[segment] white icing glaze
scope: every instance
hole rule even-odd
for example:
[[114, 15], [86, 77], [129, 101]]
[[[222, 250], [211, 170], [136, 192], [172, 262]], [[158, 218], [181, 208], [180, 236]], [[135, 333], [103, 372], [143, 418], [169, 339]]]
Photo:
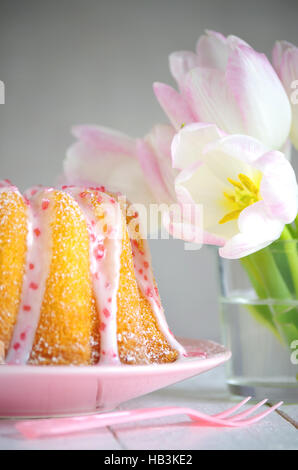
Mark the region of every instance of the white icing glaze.
[[17, 319], [9, 349], [7, 354], [6, 361], [9, 364], [26, 364], [30, 356], [40, 316], [40, 312], [44, 295], [50, 260], [50, 235], [49, 211], [41, 210], [43, 196], [50, 196], [51, 190], [27, 190], [25, 197], [28, 202], [28, 222], [27, 251], [25, 271], [23, 283], [21, 300]]
[[[88, 198], [88, 192], [84, 198], [84, 188], [67, 188], [66, 192], [70, 193], [79, 205], [86, 219], [89, 231], [90, 245], [90, 265], [94, 294], [98, 312], [101, 312], [100, 325], [101, 338], [100, 345], [100, 363], [109, 364], [120, 363], [118, 352], [117, 337], [117, 295], [119, 283], [120, 271], [120, 260], [122, 245], [122, 223], [121, 210], [119, 205], [110, 203], [112, 198], [105, 193], [97, 192], [102, 201], [102, 210], [107, 214], [101, 223], [97, 221], [94, 209]], [[110, 227], [109, 236], [104, 233], [103, 228], [106, 223]]]

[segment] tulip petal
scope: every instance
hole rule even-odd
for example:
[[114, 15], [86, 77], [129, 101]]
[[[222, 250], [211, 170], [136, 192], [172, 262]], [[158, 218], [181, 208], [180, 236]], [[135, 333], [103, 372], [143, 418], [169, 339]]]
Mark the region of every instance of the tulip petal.
[[252, 48], [241, 45], [232, 51], [229, 57], [226, 73], [226, 78], [228, 86], [236, 100], [241, 113], [244, 129], [244, 133], [252, 136], [260, 140], [270, 148], [279, 149], [284, 144], [289, 134], [291, 122], [291, 111], [289, 102], [285, 92], [277, 76], [265, 55], [255, 52]]
[[263, 201], [259, 201], [243, 210], [238, 219], [239, 233], [230, 239], [224, 246], [219, 249], [220, 256], [224, 258], [237, 259], [246, 256], [259, 250], [269, 245], [274, 241], [279, 238], [283, 229], [284, 225], [280, 220], [272, 218], [267, 212], [266, 207]]
[[184, 81], [186, 74], [192, 69], [198, 66], [199, 64], [198, 58], [196, 54], [192, 52], [188, 51], [181, 51], [170, 54], [169, 59], [169, 65], [171, 73], [179, 85], [180, 89], [183, 89]]
[[243, 133], [242, 117], [234, 97], [226, 83], [225, 73], [219, 70], [203, 68], [197, 68], [192, 70], [187, 74], [185, 82], [185, 96], [195, 116], [196, 121], [216, 123], [218, 127], [227, 133]]
[[146, 182], [141, 168], [137, 159], [127, 155], [110, 152], [104, 152], [96, 147], [83, 141], [79, 141], [69, 148], [64, 164], [64, 172], [67, 181], [72, 184], [78, 184], [87, 183], [92, 186], [96, 186], [103, 185], [111, 191], [120, 192], [127, 196], [130, 201], [137, 203], [149, 204], [156, 201]]
[[262, 172], [263, 176], [261, 181], [260, 192], [269, 213], [273, 216], [279, 219], [285, 223], [291, 223], [296, 218], [298, 207], [298, 200], [297, 183], [295, 173], [291, 165], [282, 153], [276, 151], [266, 153], [256, 161], [255, 166]]
[[218, 69], [224, 71], [226, 67], [227, 62], [229, 53], [229, 48], [227, 43], [227, 39], [221, 34], [210, 30], [208, 30], [206, 35], [201, 36], [198, 41], [196, 46], [196, 50], [198, 59], [198, 66], [209, 68], [213, 68]]
[[203, 221], [201, 207], [194, 204], [185, 206], [181, 204], [180, 206], [176, 206], [174, 212], [171, 206], [170, 208], [162, 212], [162, 221], [163, 225], [166, 229], [174, 238], [197, 244], [202, 244], [204, 240]]
[[223, 134], [214, 124], [198, 123], [193, 123], [193, 124], [186, 126], [176, 134], [172, 142], [172, 159], [173, 167], [179, 169], [183, 169], [199, 160], [203, 150], [206, 145], [219, 139]]
[[170, 161], [170, 163], [172, 159], [171, 154], [171, 147], [172, 141], [176, 133], [174, 128], [172, 126], [163, 124], [159, 124], [154, 126], [150, 132], [145, 138], [145, 140], [148, 140], [153, 147], [156, 153], [160, 159], [164, 158]]
[[221, 243], [235, 235], [238, 231], [237, 222], [233, 221], [225, 224], [218, 224], [226, 213], [227, 209], [224, 205], [219, 203], [224, 191], [227, 189], [227, 186], [211, 172], [207, 165], [200, 162], [195, 163], [184, 170], [180, 172], [175, 181], [176, 192], [178, 201], [183, 204], [200, 204], [203, 206], [204, 228], [209, 234], [213, 234], [214, 238], [221, 241]]
[[223, 183], [227, 183], [229, 177], [237, 181], [239, 173], [243, 173], [253, 179], [257, 173], [254, 166], [254, 162], [267, 151], [266, 147], [258, 141], [248, 136], [236, 135], [232, 135], [230, 136], [226, 136], [221, 139], [206, 145], [200, 157], [201, 161], [204, 161], [209, 168]]
[[79, 126], [73, 126], [72, 131], [73, 135], [79, 140], [83, 141], [90, 146], [93, 146], [99, 150], [103, 152], [109, 152], [123, 154], [129, 156], [136, 156], [135, 141], [131, 138], [122, 133], [109, 128], [87, 125], [81, 125]]
[[159, 83], [154, 83], [153, 87], [157, 100], [159, 101], [160, 105], [168, 116], [173, 126], [178, 130], [180, 129], [183, 124], [187, 124], [196, 120], [190, 108], [187, 103], [181, 95], [175, 90], [171, 87], [165, 84]]
[[274, 67], [279, 77], [281, 78], [281, 69], [283, 65], [284, 59], [283, 61], [284, 55], [284, 54], [288, 49], [295, 48], [295, 46], [291, 43], [287, 41], [276, 41], [272, 53], [272, 59]]
[[297, 150], [298, 148], [298, 48], [291, 44], [285, 41], [277, 42], [273, 50], [273, 62], [279, 76], [284, 86], [291, 103], [292, 109], [292, 123], [290, 137]]
[[[204, 229], [205, 225], [205, 212], [205, 208], [203, 204], [200, 204], [198, 209], [200, 215], [199, 219], [204, 222], [204, 226], [199, 228], [199, 232], [196, 232], [196, 227], [192, 227], [192, 233], [197, 233], [196, 238], [200, 238], [199, 243], [212, 244], [210, 245], [222, 246], [226, 243], [226, 239], [222, 237], [209, 232]], [[189, 177], [189, 173], [185, 170], [186, 173], [184, 177], [184, 171], [180, 173], [179, 178], [177, 176], [176, 183], [176, 193], [178, 202], [181, 206], [186, 207], [192, 206], [196, 210], [197, 205], [194, 201], [189, 191], [183, 185], [184, 180], [187, 181]], [[173, 223], [169, 215], [166, 215], [163, 220], [164, 225], [169, 232], [171, 234], [177, 238], [177, 230], [174, 234], [174, 230], [170, 226], [170, 222]], [[191, 228], [191, 222], [194, 219], [191, 217], [192, 220], [186, 220], [187, 225]], [[179, 229], [184, 236], [183, 230], [178, 225], [178, 231]], [[181, 238], [186, 241], [194, 241], [182, 237]], [[183, 214], [186, 212], [184, 210]]]
[[175, 135], [175, 131], [173, 127], [168, 125], [155, 125], [149, 134], [145, 137], [145, 141], [149, 143], [154, 152], [156, 156], [162, 177], [165, 184], [170, 195], [172, 200], [176, 201], [174, 182], [177, 172], [172, 166], [171, 146], [173, 138]]
[[140, 165], [143, 171], [144, 177], [146, 180], [149, 187], [150, 187], [156, 198], [160, 202], [171, 202], [171, 197], [164, 182], [156, 156], [156, 155], [150, 145], [143, 140], [139, 139], [137, 142], [137, 153]]

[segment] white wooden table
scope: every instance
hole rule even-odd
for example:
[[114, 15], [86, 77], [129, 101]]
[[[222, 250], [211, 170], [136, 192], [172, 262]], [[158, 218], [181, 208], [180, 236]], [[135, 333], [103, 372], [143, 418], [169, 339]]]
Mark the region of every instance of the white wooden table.
[[[65, 436], [52, 438], [43, 438], [35, 440], [26, 440], [15, 430], [13, 421], [0, 421], [0, 449], [100, 449], [117, 450], [156, 449], [160, 450], [215, 449], [298, 449], [298, 429], [278, 413], [274, 412], [264, 420], [250, 427], [241, 429], [199, 427], [193, 423], [186, 417], [172, 417], [139, 423], [135, 425], [130, 424], [83, 432]], [[231, 398], [226, 389], [224, 379], [224, 366], [197, 377], [128, 402], [120, 409], [131, 409], [136, 408], [169, 405], [193, 407], [211, 414], [219, 412], [231, 406], [232, 401], [241, 400]], [[298, 405], [288, 405], [281, 408], [284, 413], [293, 420], [298, 421]]]

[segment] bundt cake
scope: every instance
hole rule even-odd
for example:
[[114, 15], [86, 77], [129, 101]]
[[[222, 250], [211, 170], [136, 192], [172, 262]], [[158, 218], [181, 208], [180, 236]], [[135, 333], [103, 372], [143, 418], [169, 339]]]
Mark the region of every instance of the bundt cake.
[[177, 342], [167, 326], [151, 267], [150, 255], [146, 241], [140, 235], [133, 240], [130, 235], [128, 222], [138, 223], [138, 213], [126, 218], [123, 209], [115, 197], [101, 188], [64, 187], [60, 190], [36, 186], [22, 194], [8, 181], [0, 182], [0, 346], [5, 364], [61, 365], [126, 364], [141, 364], [174, 362], [184, 351], [182, 346]]

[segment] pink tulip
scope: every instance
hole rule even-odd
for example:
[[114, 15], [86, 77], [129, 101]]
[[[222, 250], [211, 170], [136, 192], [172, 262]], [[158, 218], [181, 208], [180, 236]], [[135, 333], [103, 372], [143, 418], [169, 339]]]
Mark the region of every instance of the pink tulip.
[[290, 137], [294, 145], [298, 150], [298, 47], [297, 47], [290, 43], [285, 41], [277, 41], [273, 49], [273, 63], [276, 71], [280, 79], [283, 84], [290, 101], [292, 108], [292, 123]]
[[170, 70], [178, 85], [179, 92], [167, 85], [160, 83], [154, 83], [154, 91], [159, 102], [174, 126], [178, 131], [182, 124], [189, 124], [193, 122], [207, 122], [214, 123], [225, 132], [231, 134], [245, 134], [256, 138], [266, 145], [269, 149], [280, 149], [285, 145], [290, 131], [291, 121], [291, 108], [285, 91], [277, 75], [265, 55], [257, 52], [242, 40], [234, 36], [226, 37], [210, 30], [198, 40], [196, 53], [187, 51], [177, 52], [170, 55]]
[[165, 125], [156, 125], [144, 139], [134, 139], [113, 130], [102, 127], [84, 125], [73, 128], [73, 134], [79, 140], [69, 148], [64, 163], [64, 182], [74, 184], [103, 185], [110, 191], [123, 193], [133, 203], [140, 203], [147, 206], [151, 203], [169, 203], [175, 198], [174, 179], [176, 171], [172, 168], [170, 148], [175, 132], [171, 126]]

